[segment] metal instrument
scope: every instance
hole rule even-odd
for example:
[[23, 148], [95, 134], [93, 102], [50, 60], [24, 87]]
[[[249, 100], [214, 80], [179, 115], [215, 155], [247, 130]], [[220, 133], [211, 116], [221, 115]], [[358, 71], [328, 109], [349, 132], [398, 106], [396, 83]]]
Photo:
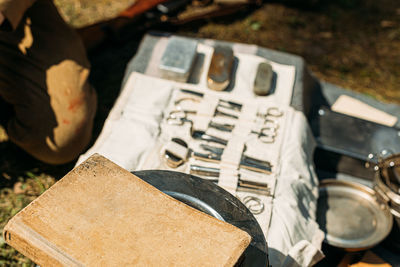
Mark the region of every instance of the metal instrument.
[[[259, 183], [251, 181], [246, 181], [242, 179], [240, 179], [240, 174], [238, 184], [239, 190], [237, 191], [242, 191], [255, 193], [259, 194], [261, 193], [265, 195], [270, 195], [270, 191], [267, 185], [263, 183]], [[211, 177], [215, 179], [206, 179], [214, 182], [218, 182], [218, 178], [220, 174], [220, 169], [211, 167], [206, 167], [198, 165], [190, 165], [190, 174]]]
[[218, 106], [233, 110], [238, 111], [240, 112], [242, 108], [242, 104], [237, 103], [235, 102], [222, 99], [219, 99], [219, 101]]
[[218, 108], [220, 106], [217, 106], [215, 111], [214, 116], [222, 116], [231, 118], [236, 119], [240, 118], [239, 117], [239, 116], [229, 113], [222, 111]]
[[198, 139], [210, 142], [212, 142], [220, 144], [226, 146], [228, 142], [227, 140], [221, 138], [206, 134], [204, 131], [196, 130], [192, 132], [192, 136], [194, 139]]
[[193, 121], [189, 119], [188, 119], [187, 115], [190, 114], [195, 114], [196, 112], [197, 111], [182, 110], [178, 109], [176, 110], [172, 110], [169, 114], [166, 119], [167, 123], [173, 125], [182, 125], [185, 123], [189, 123], [192, 125], [193, 125]]
[[[185, 123], [189, 123], [193, 124], [192, 120], [188, 119], [188, 114], [196, 114], [196, 110], [186, 110], [182, 108], [179, 106], [177, 106], [177, 109], [171, 110], [166, 119], [169, 124], [176, 125], [182, 125]], [[213, 122], [215, 123], [210, 123], [210, 125], [209, 126], [223, 131], [227, 131], [231, 132], [234, 127], [234, 125], [228, 124], [220, 124]], [[222, 112], [217, 109], [215, 113], [215, 116], [223, 116], [232, 118], [236, 119], [239, 118], [235, 115], [223, 112]]]
[[209, 127], [214, 128], [218, 130], [226, 132], [230, 132], [234, 129], [235, 125], [231, 124], [223, 123], [225, 124], [217, 123], [212, 121], [209, 123]]
[[[191, 174], [204, 176], [211, 177], [219, 177], [220, 171], [218, 168], [206, 167], [201, 166], [197, 165], [190, 165], [190, 172]], [[219, 179], [210, 179], [216, 182]]]
[[269, 107], [265, 113], [259, 112], [258, 111], [257, 116], [262, 118], [266, 120], [268, 120], [266, 119], [272, 120], [272, 118], [277, 118], [283, 116], [284, 112], [282, 111], [277, 107]]
[[[242, 156], [239, 165], [239, 167], [257, 172], [269, 174], [272, 172], [272, 166], [270, 162], [257, 159], [243, 155]], [[193, 152], [192, 156], [196, 159], [206, 161], [213, 162], [217, 162], [221, 161], [221, 157], [223, 152], [223, 148], [215, 147], [204, 144], [201, 144], [200, 147], [210, 153]]]
[[275, 140], [276, 135], [277, 137], [277, 127], [263, 127], [258, 132], [253, 130], [250, 132], [257, 135], [259, 140], [264, 143], [273, 143]]
[[[181, 93], [182, 92], [194, 95], [192, 96], [183, 96], [179, 97], [175, 100], [174, 105], [176, 106], [176, 110], [171, 111], [169, 118], [171, 121], [171, 117], [175, 117], [174, 113], [178, 113], [181, 111], [185, 113], [185, 115], [181, 115], [179, 116], [186, 119], [186, 114], [196, 114], [196, 110], [187, 110], [181, 105], [185, 102], [192, 102], [191, 105], [199, 103], [201, 98], [205, 94], [186, 89], [181, 89]], [[237, 112], [240, 112], [242, 105], [238, 103], [222, 99], [219, 99], [218, 104], [214, 112], [214, 116], [222, 116], [231, 118], [238, 119], [238, 115], [237, 115], [220, 110], [219, 108], [223, 108]]]
[[[187, 155], [188, 157], [189, 153], [183, 158], [180, 156], [174, 153], [174, 151], [166, 150], [165, 150], [164, 154], [164, 158], [167, 165], [172, 168], [176, 168], [180, 166], [187, 160]], [[187, 143], [183, 140], [179, 138], [172, 138], [171, 141], [176, 143], [186, 148], [188, 148], [188, 147]]]
[[[242, 104], [236, 102], [223, 99], [219, 99], [219, 101], [218, 105], [225, 108], [234, 110], [239, 111], [241, 111], [242, 107]], [[204, 95], [204, 93], [199, 92], [192, 90], [183, 88], [179, 90], [184, 93], [193, 95], [199, 98], [202, 98]]]
[[180, 104], [185, 101], [191, 101], [189, 102], [199, 103], [200, 101], [200, 99], [193, 97], [181, 97], [176, 100], [175, 99], [174, 105], [175, 105], [177, 109], [183, 109]]
[[184, 93], [191, 94], [201, 98], [204, 96], [204, 93], [195, 91], [193, 90], [182, 88], [179, 90]]
[[257, 116], [262, 118], [264, 121], [263, 127], [258, 131], [254, 130], [250, 132], [257, 135], [259, 140], [264, 143], [271, 143], [275, 142], [275, 138], [276, 138], [279, 126], [279, 124], [276, 119], [277, 118], [283, 116], [283, 111], [276, 107], [269, 107], [265, 113], [257, 113]]

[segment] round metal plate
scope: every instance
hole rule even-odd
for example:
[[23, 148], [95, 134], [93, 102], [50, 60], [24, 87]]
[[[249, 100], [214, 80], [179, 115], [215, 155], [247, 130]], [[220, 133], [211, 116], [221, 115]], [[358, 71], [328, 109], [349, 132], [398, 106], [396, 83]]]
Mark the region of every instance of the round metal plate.
[[133, 172], [134, 174], [153, 186], [176, 199], [181, 201], [190, 206], [206, 213], [216, 218], [227, 222], [245, 231], [251, 235], [252, 241], [250, 245], [245, 251], [243, 260], [239, 266], [268, 266], [267, 247], [263, 232], [255, 218], [249, 210], [235, 197], [223, 189], [211, 182], [194, 176], [178, 172], [157, 170], [149, 170], [147, 171], [139, 171]]
[[351, 250], [361, 250], [369, 248], [381, 242], [389, 233], [392, 227], [393, 221], [388, 205], [377, 196], [373, 190], [361, 184], [330, 179], [321, 181], [320, 185], [317, 214], [317, 220], [321, 229], [325, 232], [325, 241], [329, 244], [334, 246]]

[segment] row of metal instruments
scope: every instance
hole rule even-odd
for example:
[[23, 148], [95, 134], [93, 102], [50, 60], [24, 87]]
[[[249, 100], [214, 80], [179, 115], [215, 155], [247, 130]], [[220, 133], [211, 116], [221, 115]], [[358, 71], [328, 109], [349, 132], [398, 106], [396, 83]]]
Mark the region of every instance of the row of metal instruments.
[[[263, 181], [263, 177], [273, 174], [274, 167], [270, 160], [260, 157], [256, 157], [247, 153], [251, 150], [265, 149], [274, 144], [279, 136], [282, 118], [285, 112], [272, 105], [264, 110], [260, 110], [254, 107], [245, 107], [250, 104], [228, 98], [216, 97], [206, 97], [204, 92], [179, 87], [174, 95], [170, 109], [165, 113], [165, 131], [173, 133], [161, 151], [162, 162], [170, 169], [179, 169], [212, 181], [218, 183], [221, 173], [229, 169], [234, 169], [237, 182], [236, 192], [244, 192], [253, 193], [253, 195], [247, 196], [246, 200], [252, 208], [251, 211], [255, 214], [261, 213], [264, 209], [264, 203], [255, 195], [260, 194], [267, 196], [271, 196], [271, 188]], [[201, 106], [208, 106], [207, 112], [202, 111]], [[236, 159], [228, 162], [225, 157]], [[198, 120], [202, 121], [201, 125], [206, 125], [198, 127]], [[210, 98], [212, 103], [203, 103]], [[246, 140], [253, 140], [251, 143]]]

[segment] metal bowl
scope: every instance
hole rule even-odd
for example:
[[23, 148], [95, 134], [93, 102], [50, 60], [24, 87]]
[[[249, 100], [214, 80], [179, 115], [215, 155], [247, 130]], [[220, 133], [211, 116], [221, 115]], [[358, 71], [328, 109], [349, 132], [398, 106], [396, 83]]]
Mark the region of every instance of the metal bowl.
[[368, 187], [357, 183], [337, 180], [333, 179], [327, 179], [320, 182], [317, 216], [317, 220], [321, 229], [325, 232], [325, 242], [333, 246], [345, 249], [349, 251], [357, 251], [370, 248], [378, 244], [390, 233], [393, 223], [393, 218], [387, 204], [375, 191]]

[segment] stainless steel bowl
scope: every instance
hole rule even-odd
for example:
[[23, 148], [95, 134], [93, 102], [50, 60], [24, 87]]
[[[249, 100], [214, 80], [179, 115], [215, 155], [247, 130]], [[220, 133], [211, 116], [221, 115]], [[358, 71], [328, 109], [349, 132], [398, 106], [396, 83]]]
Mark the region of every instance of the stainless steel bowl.
[[386, 238], [392, 229], [393, 219], [389, 207], [383, 198], [372, 189], [366, 186], [357, 183], [331, 179], [321, 181], [319, 192], [320, 194], [318, 202], [317, 219], [321, 229], [325, 232], [325, 242], [333, 246], [345, 249], [349, 251], [355, 251], [367, 249], [376, 245]]

